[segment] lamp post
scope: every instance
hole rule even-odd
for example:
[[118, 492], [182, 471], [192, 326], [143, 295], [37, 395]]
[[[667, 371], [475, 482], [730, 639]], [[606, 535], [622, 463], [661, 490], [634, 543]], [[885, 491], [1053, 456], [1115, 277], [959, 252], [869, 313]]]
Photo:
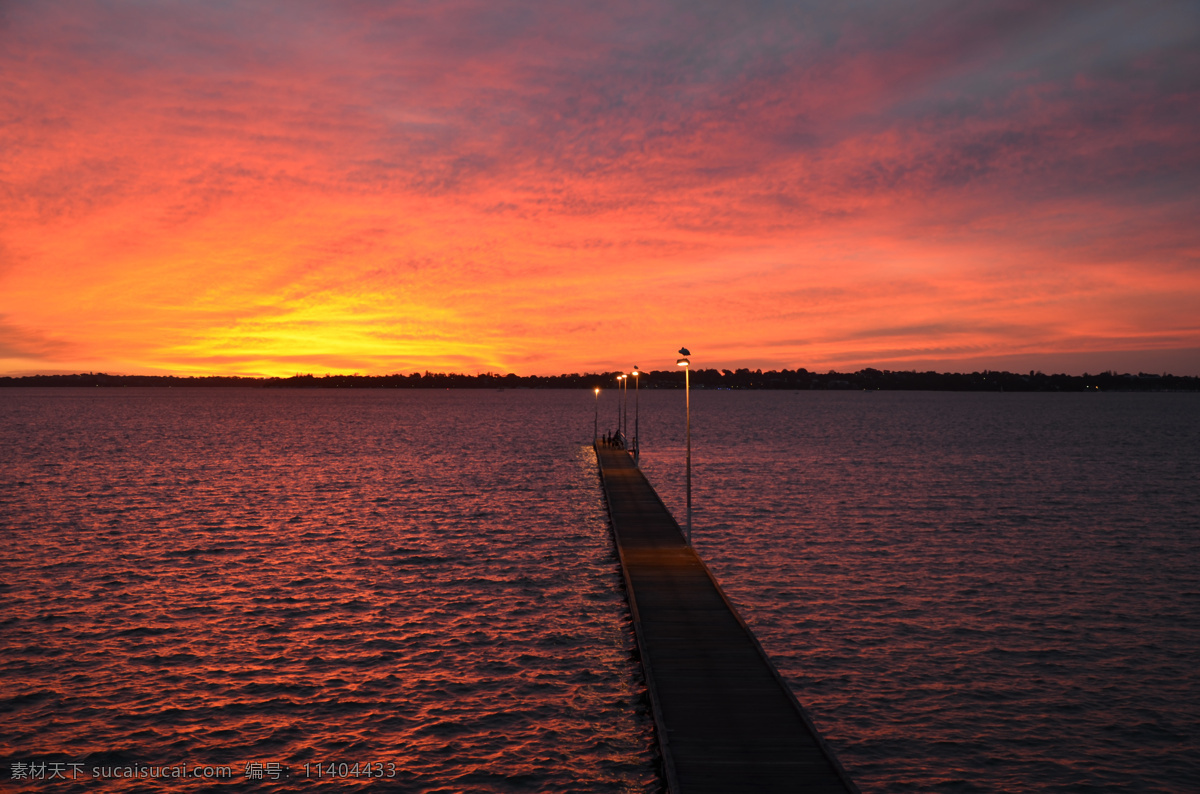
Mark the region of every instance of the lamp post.
[[635, 466], [638, 462], [640, 457], [640, 412], [639, 407], [640, 381], [640, 371], [635, 364], [632, 374], [635, 378], [635, 431], [633, 439], [633, 451]]
[[620, 389], [622, 380], [624, 379], [625, 375], [618, 375], [616, 379], [617, 380], [618, 398], [616, 401], [617, 407], [618, 419], [616, 431], [619, 437], [620, 432], [622, 415], [621, 410]]
[[692, 510], [691, 487], [691, 455], [690, 426], [690, 362], [688, 358], [690, 351], [684, 346], [679, 351], [682, 358], [678, 359], [677, 364], [685, 368], [686, 438], [686, 541], [690, 547], [692, 541]]
[[595, 397], [594, 424], [593, 443], [595, 444], [596, 440], [598, 437], [598, 398], [600, 391], [600, 387], [595, 387], [594, 391]]
[[629, 375], [622, 375], [622, 382], [623, 416], [621, 432], [623, 441], [627, 444], [628, 440], [627, 426], [628, 422], [627, 388]]

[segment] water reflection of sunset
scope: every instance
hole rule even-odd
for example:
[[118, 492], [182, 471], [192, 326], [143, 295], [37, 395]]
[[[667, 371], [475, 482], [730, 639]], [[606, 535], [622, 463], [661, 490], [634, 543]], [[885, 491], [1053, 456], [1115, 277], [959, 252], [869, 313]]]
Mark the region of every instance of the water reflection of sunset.
[[67, 7], [42, 2], [5, 8], [0, 222], [0, 373], [82, 371], [274, 374], [432, 370], [552, 373], [596, 369], [676, 349], [682, 336], [716, 366], [938, 368], [1151, 369], [1200, 374], [1200, 275], [1197, 271], [1197, 11], [1187, 4], [1046, 10], [994, 4], [949, 15], [931, 4], [861, 14], [733, 8], [681, 16], [668, 7], [459, 6], [417, 11], [387, 4], [330, 7], [252, 6]]

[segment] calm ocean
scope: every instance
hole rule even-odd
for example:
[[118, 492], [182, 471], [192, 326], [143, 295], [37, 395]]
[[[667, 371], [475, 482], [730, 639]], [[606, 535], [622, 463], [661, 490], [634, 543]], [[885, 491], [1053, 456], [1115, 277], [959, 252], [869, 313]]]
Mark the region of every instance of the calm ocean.
[[[3, 389], [0, 393], [0, 778], [36, 777], [17, 790], [203, 791], [228, 769], [234, 785], [291, 791], [321, 785], [421, 792], [651, 792], [660, 790], [653, 733], [590, 443], [596, 407], [602, 432], [616, 425], [616, 396], [582, 391], [286, 391], [179, 389]], [[1200, 394], [978, 394], [866, 392], [693, 392], [694, 543], [863, 791], [1199, 791], [1200, 773]], [[649, 391], [638, 397], [644, 469], [676, 516], [683, 518], [683, 394]]]

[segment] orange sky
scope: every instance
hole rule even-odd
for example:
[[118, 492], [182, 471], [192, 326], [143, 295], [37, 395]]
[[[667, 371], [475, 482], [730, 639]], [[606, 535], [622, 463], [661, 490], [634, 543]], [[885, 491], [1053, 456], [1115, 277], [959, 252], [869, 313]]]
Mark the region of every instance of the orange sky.
[[699, 367], [1095, 371], [1200, 373], [1200, 14], [1194, 3], [864, 3], [833, 13], [824, 4], [518, 3], [265, 2], [46, 2], [0, 5], [0, 374], [78, 372], [272, 375], [444, 371], [535, 374], [668, 367], [682, 344]]

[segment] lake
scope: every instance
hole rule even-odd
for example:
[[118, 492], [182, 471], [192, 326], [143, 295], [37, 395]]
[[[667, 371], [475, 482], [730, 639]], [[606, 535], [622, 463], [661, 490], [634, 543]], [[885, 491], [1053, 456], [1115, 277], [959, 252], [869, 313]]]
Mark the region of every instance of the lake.
[[[617, 422], [614, 392], [493, 390], [0, 389], [0, 527], [7, 551], [0, 565], [0, 650], [3, 775], [52, 777], [55, 790], [155, 790], [200, 790], [225, 774], [283, 791], [325, 783], [409, 791], [661, 791], [653, 730], [590, 443], [594, 420], [604, 432]], [[1200, 684], [1194, 660], [1200, 657], [1200, 395], [697, 391], [692, 394], [695, 545], [863, 791], [1193, 791], [1200, 787]], [[646, 474], [678, 518], [683, 519], [683, 394], [628, 394], [631, 433], [636, 400]]]

